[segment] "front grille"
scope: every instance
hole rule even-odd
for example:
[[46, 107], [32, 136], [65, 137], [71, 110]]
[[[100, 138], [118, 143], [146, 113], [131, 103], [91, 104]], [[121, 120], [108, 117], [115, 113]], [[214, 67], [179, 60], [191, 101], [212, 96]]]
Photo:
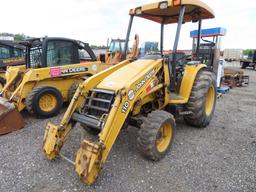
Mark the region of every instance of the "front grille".
[[110, 111], [113, 100], [115, 95], [113, 91], [104, 90], [98, 89], [94, 89], [90, 91], [87, 98], [86, 97], [85, 106], [85, 110], [86, 114], [100, 118], [104, 113], [108, 113]]
[[101, 130], [104, 124], [104, 122], [106, 115], [110, 112], [115, 96], [115, 92], [106, 90], [96, 89], [92, 89], [89, 93], [86, 99], [83, 108], [78, 112], [80, 113], [74, 113], [72, 117], [73, 120], [81, 123], [88, 126]]

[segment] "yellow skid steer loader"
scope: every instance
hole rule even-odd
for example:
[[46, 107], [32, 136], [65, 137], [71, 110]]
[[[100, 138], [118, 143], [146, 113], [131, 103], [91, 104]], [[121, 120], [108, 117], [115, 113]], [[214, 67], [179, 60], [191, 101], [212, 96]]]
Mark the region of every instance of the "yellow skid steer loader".
[[87, 43], [65, 38], [52, 38], [46, 37], [44, 38], [36, 38], [20, 43], [26, 47], [26, 65], [17, 66], [8, 68], [6, 74], [6, 84], [1, 92], [0, 103], [0, 134], [4, 134], [21, 128], [24, 126], [24, 122], [19, 112], [25, 109], [30, 113], [40, 117], [51, 117], [59, 113], [63, 103], [71, 99], [79, 83], [83, 82], [85, 78], [95, 74], [101, 70], [101, 62], [97, 60], [95, 55]]
[[[186, 63], [179, 61], [176, 56], [181, 28], [183, 23], [191, 22], [199, 22], [199, 31], [201, 31], [201, 20], [214, 18], [214, 13], [207, 5], [198, 0], [169, 0], [145, 5], [130, 10], [130, 20], [128, 28], [125, 49], [127, 50], [132, 23], [135, 16], [153, 21], [161, 25], [160, 40], [160, 53], [149, 55], [142, 59], [134, 60], [126, 60], [110, 68], [103, 71], [84, 81], [78, 88], [62, 120], [58, 126], [48, 122], [45, 132], [43, 146], [43, 150], [46, 157], [50, 160], [54, 159], [61, 149], [67, 139], [70, 132], [75, 126], [78, 123], [89, 132], [98, 133], [96, 141], [84, 139], [81, 144], [75, 158], [75, 169], [82, 181], [89, 185], [95, 182], [122, 128], [128, 125], [132, 125], [140, 129], [137, 140], [139, 149], [146, 158], [156, 161], [165, 156], [171, 147], [175, 125], [175, 116], [182, 115], [188, 124], [197, 127], [206, 127], [210, 122], [214, 113], [216, 98], [216, 82], [214, 74], [207, 70], [207, 66], [197, 61]], [[163, 55], [164, 25], [178, 23], [177, 27], [176, 36], [173, 48], [173, 53], [169, 55]], [[200, 42], [200, 32], [198, 39]]]

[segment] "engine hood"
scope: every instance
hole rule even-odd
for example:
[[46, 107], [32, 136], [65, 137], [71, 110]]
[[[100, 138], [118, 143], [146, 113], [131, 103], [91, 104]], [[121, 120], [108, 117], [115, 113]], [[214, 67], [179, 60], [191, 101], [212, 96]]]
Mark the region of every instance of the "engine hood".
[[99, 89], [113, 90], [115, 91], [127, 86], [131, 83], [136, 81], [142, 77], [144, 75], [151, 69], [158, 64], [162, 62], [162, 59], [155, 60], [141, 59], [130, 63], [116, 71], [101, 81], [102, 82], [97, 85], [98, 90]]

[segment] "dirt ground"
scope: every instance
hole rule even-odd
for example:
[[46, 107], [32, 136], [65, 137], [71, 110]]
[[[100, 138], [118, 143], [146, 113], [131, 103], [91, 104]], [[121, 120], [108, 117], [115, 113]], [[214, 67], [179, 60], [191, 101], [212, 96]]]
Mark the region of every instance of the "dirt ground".
[[[237, 88], [233, 89], [227, 94], [218, 99], [215, 113], [211, 123], [206, 129], [196, 129], [185, 124], [182, 120], [178, 121], [173, 143], [172, 148], [168, 155], [159, 162], [153, 162], [146, 160], [141, 156], [136, 147], [136, 138], [137, 132], [135, 128], [131, 127], [122, 131], [95, 185], [91, 186], [84, 185], [79, 179], [75, 171], [73, 166], [62, 158], [59, 158], [52, 162], [47, 161], [44, 157], [41, 149], [44, 130], [48, 120], [36, 119], [23, 112], [26, 119], [26, 128], [10, 134], [6, 135], [0, 137], [0, 192], [11, 192], [32, 191], [36, 192], [61, 191], [65, 192], [78, 191], [143, 191], [208, 192], [251, 192], [256, 191], [256, 72], [248, 69], [244, 72], [249, 75], [251, 81], [249, 87]], [[82, 130], [77, 126], [61, 152], [72, 160], [80, 144]], [[58, 122], [62, 114], [50, 120], [54, 122]]]

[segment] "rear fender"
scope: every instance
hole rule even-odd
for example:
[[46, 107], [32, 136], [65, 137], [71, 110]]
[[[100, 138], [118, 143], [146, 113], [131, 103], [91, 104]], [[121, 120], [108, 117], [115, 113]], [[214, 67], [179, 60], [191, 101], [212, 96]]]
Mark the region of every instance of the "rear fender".
[[187, 103], [189, 99], [192, 88], [197, 75], [199, 71], [206, 68], [206, 65], [202, 64], [197, 64], [199, 65], [186, 65], [180, 89], [179, 94], [184, 100], [185, 103]]

